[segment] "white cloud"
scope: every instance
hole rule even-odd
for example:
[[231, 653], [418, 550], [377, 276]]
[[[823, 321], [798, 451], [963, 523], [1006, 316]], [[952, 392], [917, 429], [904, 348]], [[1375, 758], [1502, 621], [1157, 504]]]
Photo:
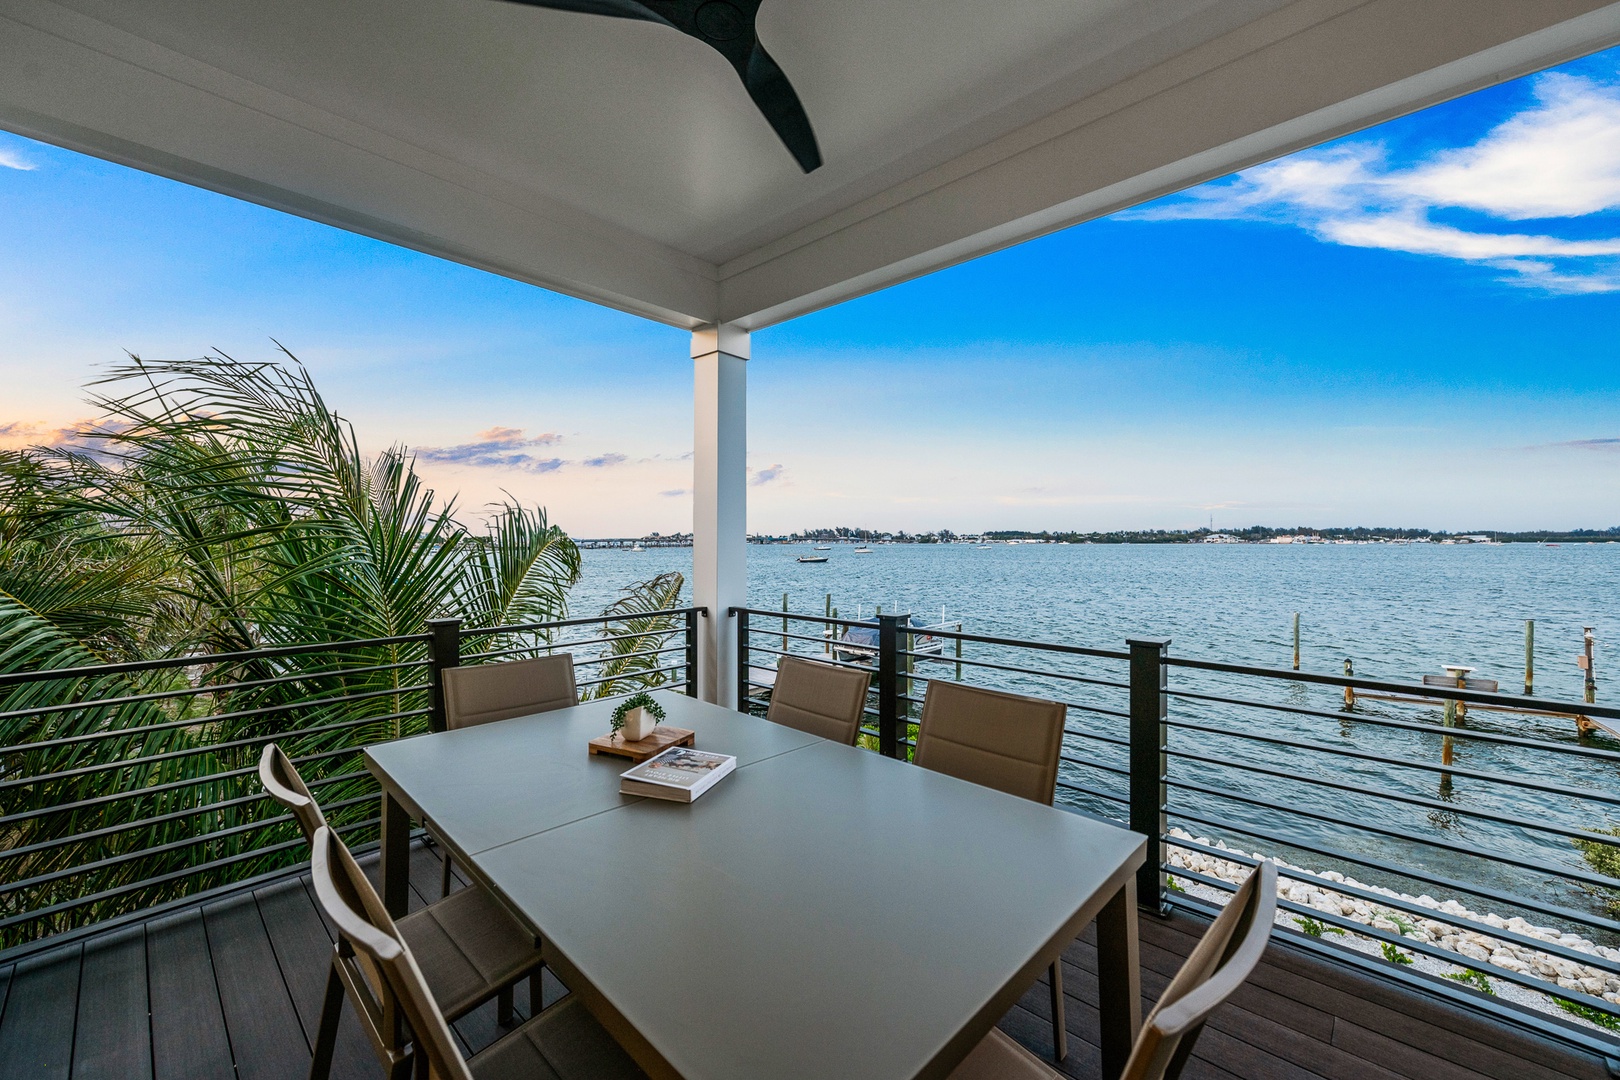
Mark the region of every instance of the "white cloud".
[[0, 146], [0, 168], [6, 168], [23, 171], [33, 171], [37, 166], [25, 158], [18, 150]]
[[1473, 209], [1509, 220], [1580, 216], [1620, 207], [1620, 87], [1602, 85], [1581, 77], [1552, 73], [1536, 80], [1538, 104], [1501, 124], [1474, 146], [1445, 152], [1409, 178], [1407, 186], [1412, 193], [1441, 205]]
[[[1553, 72], [1535, 81], [1535, 103], [1492, 129], [1472, 145], [1443, 150], [1403, 167], [1391, 165], [1382, 144], [1358, 143], [1302, 153], [1248, 170], [1227, 182], [1207, 185], [1124, 216], [1140, 220], [1217, 219], [1268, 221], [1302, 227], [1323, 241], [1473, 262], [1505, 271], [1510, 281], [1560, 293], [1620, 291], [1620, 237], [1557, 236], [1555, 222], [1620, 209], [1620, 87]], [[1488, 226], [1435, 220], [1437, 213], [1464, 211], [1505, 222], [1546, 220], [1543, 230], [1492, 231]]]

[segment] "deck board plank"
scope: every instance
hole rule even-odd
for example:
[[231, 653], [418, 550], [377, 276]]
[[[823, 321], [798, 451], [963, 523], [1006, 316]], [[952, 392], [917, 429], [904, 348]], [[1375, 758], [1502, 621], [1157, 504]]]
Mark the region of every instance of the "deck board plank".
[[[1327, 961], [1294, 948], [1273, 946], [1250, 982], [1281, 997], [1302, 1002], [1329, 1015], [1350, 1021], [1422, 1052], [1443, 1058], [1494, 1080], [1551, 1080], [1568, 1075], [1607, 1080], [1607, 1071], [1596, 1057], [1515, 1026], [1506, 1025], [1390, 981], [1354, 975]], [[1191, 941], [1199, 923], [1184, 917], [1162, 927], [1172, 938], [1162, 943], [1171, 955]]]
[[82, 947], [77, 944], [20, 961], [13, 972], [5, 1011], [0, 1017], [0, 1077], [36, 1080], [68, 1080], [71, 1067], [81, 968]]
[[213, 903], [203, 909], [204, 923], [214, 962], [215, 976], [239, 1080], [284, 1080], [308, 1071], [310, 1048], [254, 898], [251, 894]]
[[214, 966], [200, 909], [192, 908], [147, 924], [147, 955], [154, 1076], [158, 1080], [193, 1080], [197, 1078], [234, 1076], [234, 1064], [214, 972]]
[[151, 1080], [153, 1072], [145, 926], [137, 925], [84, 943], [72, 1072], [73, 1080]]
[[[114, 1075], [156, 1080], [213, 1076], [246, 1080], [306, 1074], [333, 935], [304, 878], [293, 877], [226, 901], [147, 922], [143, 957], [139, 925], [0, 969], [0, 1076], [67, 1076], [62, 1070], [9, 1069], [7, 1035], [23, 1024], [35, 1042], [71, 1040], [75, 1080]], [[1183, 1077], [1190, 1080], [1608, 1080], [1598, 1056], [1285, 944], [1273, 944], [1252, 977], [1210, 1020]], [[1058, 1068], [1067, 1077], [1094, 1077], [1099, 1065], [1095, 937], [1089, 928], [1063, 952], [1070, 1057]], [[1181, 913], [1162, 919], [1144, 914], [1141, 920], [1144, 1006], [1153, 1004], [1207, 924]], [[1000, 1026], [1044, 1058], [1050, 1053], [1049, 1000], [1043, 978], [1007, 1013]], [[333, 1073], [334, 1080], [380, 1080], [381, 1070], [347, 1007]], [[150, 987], [150, 1072], [140, 1069], [139, 992], [121, 1014], [95, 1003], [114, 1000], [120, 980], [131, 989], [142, 958]], [[439, 875], [436, 849], [413, 851], [411, 909], [437, 898]], [[470, 1050], [503, 1035], [491, 1004], [457, 1024], [457, 1038]], [[103, 1068], [112, 1031], [124, 1024], [131, 1033], [133, 1070]], [[567, 991], [546, 973], [546, 1005]], [[530, 1015], [526, 984], [515, 994], [519, 1016]]]
[[[335, 943], [327, 929], [303, 880], [293, 879], [259, 889], [255, 895], [277, 959], [286, 980], [307, 1041], [313, 1046], [318, 1031], [321, 1009]], [[352, 1006], [346, 1002], [339, 1025], [333, 1060], [334, 1080], [380, 1080], [385, 1074], [359, 1024]]]

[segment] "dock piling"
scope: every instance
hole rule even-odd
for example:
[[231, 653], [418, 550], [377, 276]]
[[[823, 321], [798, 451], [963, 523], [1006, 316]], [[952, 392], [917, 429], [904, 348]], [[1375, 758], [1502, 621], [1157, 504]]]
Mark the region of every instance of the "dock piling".
[[[1343, 695], [1345, 708], [1350, 711], [1354, 708], [1356, 697], [1354, 688], [1346, 684]], [[1343, 665], [1345, 678], [1352, 678], [1354, 674], [1352, 659], [1347, 657]]]
[[1296, 611], [1293, 615], [1293, 670], [1300, 670], [1300, 614]]
[[1584, 698], [1586, 703], [1594, 705], [1596, 687], [1594, 653], [1595, 642], [1594, 633], [1594, 627], [1588, 626], [1584, 628], [1583, 641], [1584, 650], [1578, 664], [1584, 671]]
[[1534, 620], [1525, 620], [1525, 659], [1524, 696], [1533, 696], [1534, 648]]

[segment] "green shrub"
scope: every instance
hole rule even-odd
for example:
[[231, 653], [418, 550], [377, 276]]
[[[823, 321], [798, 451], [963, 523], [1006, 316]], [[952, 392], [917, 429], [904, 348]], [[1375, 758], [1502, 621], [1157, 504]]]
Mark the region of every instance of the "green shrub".
[[1309, 917], [1297, 916], [1293, 919], [1302, 932], [1309, 936], [1319, 938], [1326, 934], [1344, 936], [1345, 931], [1339, 927], [1328, 925]]
[[[1620, 878], [1620, 840], [1601, 840], [1571, 839], [1573, 844], [1593, 871], [1611, 878]], [[1600, 900], [1609, 914], [1620, 918], [1620, 890], [1582, 884], [1583, 889]], [[1597, 828], [1586, 830], [1602, 836], [1620, 838], [1620, 825], [1606, 828]]]
[[1487, 995], [1494, 995], [1494, 988], [1487, 976], [1482, 972], [1471, 969], [1466, 969], [1462, 971], [1448, 974], [1442, 977], [1471, 987]]
[[1558, 997], [1553, 995], [1552, 1000], [1560, 1008], [1574, 1015], [1606, 1029], [1620, 1031], [1620, 1018], [1608, 1012], [1595, 1009], [1581, 1003]]

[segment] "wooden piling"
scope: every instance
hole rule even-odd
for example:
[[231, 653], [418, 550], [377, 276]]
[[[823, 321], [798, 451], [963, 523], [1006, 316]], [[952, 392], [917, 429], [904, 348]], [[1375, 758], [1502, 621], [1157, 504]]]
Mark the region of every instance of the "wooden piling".
[[[961, 682], [963, 678], [963, 666], [961, 662], [963, 653], [963, 641], [959, 636], [955, 643], [956, 664], [955, 669], [955, 681]], [[963, 629], [963, 623], [958, 623], [956, 628], [959, 634]]]
[[787, 614], [789, 610], [789, 594], [784, 592], [782, 599], [782, 612], [783, 610], [781, 648], [784, 653], [789, 650], [789, 620]]
[[1293, 615], [1293, 670], [1300, 670], [1300, 614], [1296, 611]]
[[1584, 649], [1580, 665], [1584, 670], [1584, 693], [1585, 703], [1594, 704], [1596, 686], [1594, 652], [1595, 640], [1593, 626], [1584, 627], [1583, 642]]
[[1534, 620], [1525, 620], [1525, 659], [1524, 696], [1533, 696], [1534, 648]]
[[[1355, 703], [1355, 690], [1351, 685], [1345, 685], [1343, 694], [1345, 709], [1354, 709]], [[1343, 665], [1345, 678], [1350, 678], [1354, 676], [1352, 658], [1346, 658]]]

